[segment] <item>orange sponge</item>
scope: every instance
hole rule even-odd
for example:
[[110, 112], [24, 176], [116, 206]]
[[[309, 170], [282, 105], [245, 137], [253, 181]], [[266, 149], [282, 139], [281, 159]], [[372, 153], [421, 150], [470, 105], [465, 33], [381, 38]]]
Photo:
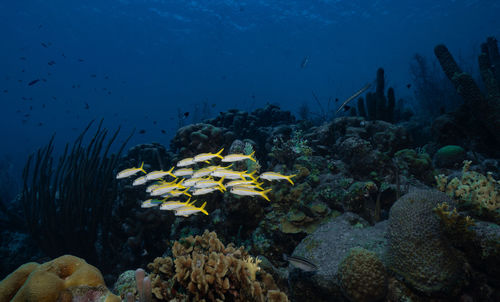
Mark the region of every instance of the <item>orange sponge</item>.
[[[28, 302], [32, 301], [47, 302], [57, 301], [62, 292], [68, 289], [81, 286], [90, 287], [95, 287], [104, 286], [104, 281], [102, 276], [98, 269], [87, 263], [83, 259], [69, 255], [65, 255], [43, 264], [33, 263], [28, 263], [23, 265], [0, 282], [0, 301], [7, 301], [16, 302], [21, 301]], [[105, 300], [111, 302], [120, 301], [119, 298], [108, 291]]]

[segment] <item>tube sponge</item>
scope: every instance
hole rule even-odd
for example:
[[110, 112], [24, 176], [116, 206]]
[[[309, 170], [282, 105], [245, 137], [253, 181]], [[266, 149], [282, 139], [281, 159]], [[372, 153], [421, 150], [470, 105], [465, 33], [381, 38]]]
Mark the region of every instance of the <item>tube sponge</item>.
[[152, 289], [151, 281], [150, 277], [146, 277], [145, 275], [145, 271], [142, 269], [137, 269], [135, 272], [135, 277], [136, 281], [137, 291], [139, 299], [140, 302], [150, 302], [152, 298], [152, 293], [151, 295]]

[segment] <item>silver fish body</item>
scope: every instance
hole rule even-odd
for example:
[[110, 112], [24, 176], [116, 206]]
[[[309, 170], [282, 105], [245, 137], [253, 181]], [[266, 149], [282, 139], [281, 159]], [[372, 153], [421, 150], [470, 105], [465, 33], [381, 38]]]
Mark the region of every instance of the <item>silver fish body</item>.
[[185, 206], [185, 203], [173, 202], [164, 202], [160, 207], [161, 210], [174, 210]]
[[134, 180], [132, 185], [135, 186], [141, 185], [146, 183], [147, 181], [146, 176], [142, 176]]
[[283, 259], [291, 264], [295, 267], [301, 269], [302, 271], [309, 272], [314, 272], [318, 270], [318, 266], [313, 263], [307, 259], [299, 256], [288, 256], [285, 254], [283, 254]]

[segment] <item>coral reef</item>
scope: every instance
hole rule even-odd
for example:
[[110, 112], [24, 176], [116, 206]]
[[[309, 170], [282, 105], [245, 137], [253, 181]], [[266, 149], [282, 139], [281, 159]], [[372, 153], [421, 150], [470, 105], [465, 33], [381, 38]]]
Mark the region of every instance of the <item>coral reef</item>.
[[120, 302], [119, 298], [108, 291], [105, 286], [103, 278], [98, 269], [86, 263], [83, 259], [69, 255], [65, 255], [48, 262], [41, 264], [32, 262], [23, 265], [0, 282], [0, 301], [46, 302], [57, 301], [97, 301], [100, 296], [101, 301], [112, 302]]
[[451, 244], [465, 253], [468, 262], [473, 267], [468, 270], [477, 270], [477, 272], [471, 276], [485, 274], [491, 278], [479, 277], [485, 279], [494, 287], [499, 287], [500, 281], [495, 277], [500, 275], [500, 229], [497, 224], [473, 219], [464, 212], [458, 211], [456, 207], [450, 206], [445, 202], [440, 204], [434, 209], [441, 221], [441, 225], [443, 230]]
[[466, 154], [465, 150], [462, 147], [454, 145], [447, 145], [440, 148], [434, 155], [434, 165], [439, 168], [452, 168], [462, 163], [465, 158]]
[[443, 295], [452, 296], [462, 284], [463, 274], [462, 268], [464, 261], [460, 253], [447, 242], [440, 226], [440, 221], [434, 212], [434, 208], [441, 203], [453, 204], [452, 200], [445, 194], [437, 191], [427, 190], [414, 190], [400, 198], [391, 208], [389, 219], [387, 261], [387, 267], [397, 275], [404, 279], [406, 284], [427, 295]]
[[365, 249], [361, 248], [352, 248], [340, 264], [338, 274], [341, 289], [344, 294], [350, 301], [357, 302], [367, 302], [380, 300], [385, 297], [387, 290], [387, 274], [383, 264], [376, 254]]
[[221, 146], [228, 146], [236, 137], [225, 129], [211, 124], [201, 123], [194, 124], [188, 125], [179, 129], [170, 144], [172, 150], [177, 151], [178, 158], [175, 160], [187, 157], [191, 157], [202, 152], [217, 152]]
[[470, 264], [476, 269], [481, 272], [485, 273], [488, 277], [484, 283], [489, 283], [494, 288], [499, 288], [500, 284], [498, 277], [500, 274], [500, 227], [496, 224], [489, 222], [477, 220], [474, 220], [474, 225], [470, 227], [465, 234], [458, 238], [459, 242], [455, 241], [456, 247], [465, 252], [465, 253]]
[[324, 203], [319, 202], [315, 202], [303, 207], [304, 209], [309, 215], [308, 215], [296, 208], [291, 209], [280, 221], [280, 229], [282, 233], [289, 234], [294, 234], [298, 233], [303, 232], [308, 234], [313, 232], [318, 226], [321, 223], [328, 218], [331, 211]]
[[320, 223], [329, 217], [331, 210], [327, 204], [316, 198], [316, 195], [313, 189], [318, 183], [312, 184], [319, 175], [310, 173], [308, 168], [297, 163], [294, 170], [300, 171], [296, 178], [299, 183], [293, 187], [287, 186], [283, 184], [277, 184], [273, 186], [273, 211], [266, 215], [266, 222], [270, 225], [279, 225], [280, 231], [286, 234], [309, 233], [313, 232]]
[[[216, 118], [206, 120], [201, 123], [186, 126], [179, 129], [171, 142], [171, 150], [177, 151], [179, 158], [189, 157], [201, 152], [214, 151], [220, 150], [220, 146], [228, 146], [236, 139], [241, 139], [246, 138], [256, 142], [255, 146], [263, 147], [271, 143], [274, 137], [281, 135], [288, 136], [291, 132], [291, 128], [289, 125], [295, 123], [295, 117], [288, 111], [282, 111], [278, 106], [268, 105], [266, 107], [257, 109], [250, 113], [234, 109], [225, 112], [221, 112]], [[256, 149], [256, 157], [263, 158], [263, 150]]]
[[283, 136], [276, 136], [273, 140], [273, 145], [269, 156], [274, 159], [277, 163], [286, 164], [290, 166], [296, 159], [302, 156], [306, 157], [310, 157], [313, 152], [312, 148], [308, 145], [308, 141], [304, 137], [303, 131], [299, 130], [294, 130], [287, 141]]
[[[323, 222], [334, 216], [338, 215], [338, 211], [353, 211], [371, 222], [380, 221], [381, 217], [387, 217], [388, 210], [396, 199], [395, 170], [394, 164], [390, 159], [399, 146], [409, 146], [409, 138], [402, 128], [382, 121], [373, 121], [367, 122], [358, 117], [346, 117], [337, 119], [316, 129], [310, 134], [303, 133], [303, 140], [307, 140], [307, 146], [312, 149], [312, 155], [292, 156], [283, 156], [292, 160], [297, 185], [291, 188], [274, 184], [272, 194], [273, 201], [272, 212], [267, 213], [261, 225], [260, 234], [264, 233], [266, 237], [281, 241], [273, 231], [277, 224], [281, 232], [287, 234], [310, 234]], [[406, 175], [415, 174], [414, 178], [423, 179], [429, 183], [433, 183], [430, 160], [422, 154], [415, 155], [411, 163], [412, 169], [407, 169]], [[276, 259], [269, 253], [258, 250], [271, 259]], [[302, 236], [294, 236], [293, 241], [302, 239]], [[274, 250], [275, 255], [283, 252]]]
[[[133, 186], [131, 182], [118, 182], [119, 195], [115, 203], [113, 215], [113, 236], [115, 248], [121, 258], [119, 262], [115, 267], [116, 271], [120, 272], [129, 267], [144, 267], [151, 259], [148, 254], [156, 255], [161, 253], [168, 247], [162, 239], [163, 233], [155, 232], [161, 225], [171, 225], [175, 219], [169, 215], [155, 211], [149, 211], [146, 209], [137, 209], [140, 205], [140, 201], [148, 199], [147, 194]], [[165, 170], [169, 168], [171, 164], [173, 155], [167, 151], [165, 147], [157, 143], [137, 145], [129, 149], [127, 153], [120, 161], [119, 170], [134, 166], [139, 166], [144, 162], [144, 168], [150, 170], [154, 169], [159, 170]], [[146, 260], [143, 254], [147, 255]]]
[[137, 289], [135, 279], [135, 271], [133, 270], [127, 270], [119, 275], [118, 278], [114, 284], [113, 288], [113, 292], [117, 293], [117, 295], [119, 295], [122, 300], [126, 300], [125, 299], [128, 293], [131, 293], [135, 295], [137, 293]]
[[443, 174], [436, 176], [437, 186], [438, 190], [445, 192], [450, 196], [455, 198], [459, 207], [471, 209], [474, 214], [484, 218], [491, 219], [498, 224], [500, 221], [500, 180], [495, 180], [490, 172], [486, 176], [480, 173], [470, 170], [471, 161], [464, 161], [461, 176], [460, 178], [456, 177], [450, 180]]
[[456, 208], [451, 209], [450, 205], [445, 202], [437, 205], [434, 209], [437, 214], [441, 220], [444, 231], [450, 236], [446, 236], [453, 241], [462, 240], [465, 238], [469, 239], [474, 235], [471, 228], [475, 225], [474, 219], [469, 216], [466, 216], [458, 212]]
[[[130, 291], [126, 292], [126, 298], [128, 302], [132, 302], [136, 301], [143, 302], [151, 302], [152, 298], [152, 286], [150, 277], [146, 275], [145, 271], [139, 267], [134, 273], [135, 283], [135, 287], [132, 288], [128, 287]], [[123, 291], [121, 293], [123, 296]]]
[[399, 169], [398, 173], [404, 175], [413, 176], [417, 179], [422, 181], [425, 183], [430, 185], [434, 180], [432, 168], [432, 161], [428, 153], [427, 153], [421, 149], [413, 150], [415, 149], [404, 149], [397, 151], [394, 155], [394, 162], [398, 169]]
[[374, 200], [374, 199], [378, 192], [378, 188], [376, 184], [370, 180], [366, 182], [355, 182], [350, 185], [343, 200], [343, 208], [345, 212], [363, 213], [366, 209], [367, 204], [370, 200]]
[[[377, 162], [384, 155], [391, 156], [397, 151], [402, 149], [411, 147], [411, 139], [406, 130], [402, 127], [398, 126], [382, 121], [366, 121], [360, 117], [342, 117], [312, 129], [304, 134], [304, 138], [308, 140], [309, 145], [313, 148], [313, 153], [316, 155], [328, 156], [327, 155], [333, 156], [337, 154], [352, 171], [362, 173], [371, 167], [373, 169]], [[363, 163], [367, 163], [368, 167], [363, 167]], [[367, 155], [367, 160], [362, 157]]]
[[158, 143], [154, 143], [147, 144], [140, 144], [133, 147], [128, 150], [126, 156], [120, 161], [119, 170], [123, 170], [127, 167], [138, 166], [143, 162], [148, 164], [147, 169], [162, 170], [166, 170], [169, 168], [169, 164], [173, 155], [162, 145]]
[[[498, 295], [500, 268], [500, 229], [497, 225], [500, 165], [498, 160], [486, 157], [471, 144], [464, 143], [472, 132], [461, 133], [465, 124], [451, 114], [441, 117], [442, 140], [430, 143], [427, 137], [417, 140], [408, 127], [422, 128], [422, 122], [415, 118], [400, 124], [394, 89], [385, 87], [383, 70], [378, 70], [376, 91], [357, 103], [360, 116], [344, 116], [314, 127], [306, 121], [296, 122], [290, 113], [272, 105], [250, 112], [235, 110], [220, 113], [216, 118], [180, 128], [172, 142], [171, 151], [158, 143], [136, 145], [113, 167], [114, 171], [144, 165], [145, 171], [159, 170], [168, 171], [178, 160], [206, 152], [216, 152], [224, 148], [223, 154], [253, 154], [259, 161], [247, 159], [232, 163], [232, 170], [255, 172], [255, 177], [267, 171], [293, 176], [293, 184], [258, 179], [259, 186], [269, 186], [273, 191], [266, 193], [270, 200], [217, 192], [203, 197], [209, 214], [178, 218], [168, 212], [139, 208], [141, 202], [149, 198], [145, 191], [133, 185], [133, 178], [119, 182], [108, 220], [109, 228], [99, 228], [93, 246], [99, 260], [110, 259], [102, 268], [106, 280], [115, 280], [117, 273], [132, 267], [147, 267], [148, 274], [142, 271], [125, 271], [114, 286], [123, 301], [149, 301], [149, 279], [153, 301], [288, 301], [287, 294], [295, 301], [405, 301], [454, 300]], [[21, 249], [27, 245], [28, 239], [8, 229], [1, 233], [0, 256], [8, 249], [11, 253], [2, 263], [15, 262], [29, 254]], [[103, 299], [109, 293], [102, 284], [81, 286], [62, 290], [60, 296], [66, 299], [77, 296]], [[283, 254], [303, 257], [319, 267], [316, 271], [302, 271], [283, 260]], [[47, 183], [40, 182], [55, 201], [68, 194]], [[47, 207], [40, 222], [50, 221], [50, 214], [63, 209], [57, 206]], [[455, 166], [464, 159], [472, 159], [478, 165], [467, 164], [461, 174]], [[439, 189], [452, 196], [427, 190], [437, 179]], [[80, 232], [88, 230], [80, 226], [73, 239], [81, 240]], [[204, 162], [200, 160], [192, 169], [204, 168]], [[20, 278], [20, 284], [26, 280], [31, 269]], [[82, 174], [89, 180], [90, 168]], [[78, 198], [78, 206], [85, 203]], [[32, 191], [30, 197], [39, 197]]]
[[289, 273], [290, 295], [294, 301], [342, 301], [344, 296], [339, 281], [339, 273], [342, 260], [348, 255], [349, 250], [356, 247], [360, 247], [375, 253], [379, 259], [383, 259], [383, 255], [387, 242], [385, 238], [385, 234], [387, 230], [387, 221], [381, 222], [372, 227], [363, 219], [355, 214], [347, 212], [338, 217], [331, 219], [318, 227], [314, 232], [303, 239], [294, 250], [292, 255], [304, 257], [318, 266], [318, 271], [312, 275], [308, 275], [294, 269]]
[[358, 114], [368, 120], [380, 120], [393, 123], [403, 120], [407, 120], [414, 114], [407, 110], [404, 111], [402, 99], [396, 102], [395, 93], [393, 88], [389, 87], [387, 91], [387, 97], [385, 94], [385, 84], [384, 69], [380, 67], [377, 71], [376, 82], [376, 90], [374, 93], [370, 92], [366, 94], [365, 104], [363, 103], [363, 99], [359, 98], [357, 102], [357, 107], [351, 107], [351, 116], [355, 116]]
[[[297, 185], [293, 188], [273, 187], [273, 200], [277, 201], [272, 213], [266, 217], [281, 215], [278, 221], [286, 232], [294, 233], [315, 231], [313, 225], [327, 217], [332, 210], [347, 211], [354, 211], [370, 221], [380, 221], [380, 210], [377, 215], [377, 196], [380, 195], [379, 204], [382, 212], [387, 211], [396, 198], [394, 186], [396, 170], [394, 163], [390, 159], [395, 152], [410, 145], [411, 139], [403, 128], [381, 121], [365, 121], [359, 117], [343, 117], [301, 134], [299, 139], [290, 138], [287, 142], [287, 146], [300, 146], [295, 150], [307, 150], [295, 155], [292, 148], [280, 148], [281, 152], [289, 149], [283, 157], [287, 167], [293, 167], [293, 174], [296, 174]], [[429, 183], [433, 182], [432, 176], [426, 168], [423, 158], [415, 161], [414, 169], [408, 169], [407, 174], [416, 173], [414, 178]], [[315, 214], [312, 205], [329, 207]], [[279, 163], [275, 165], [275, 169], [281, 169]], [[307, 145], [293, 142], [303, 142], [307, 141]], [[281, 207], [287, 209], [279, 214]], [[360, 183], [369, 184], [371, 180], [372, 185], [366, 186]], [[356, 181], [362, 181], [355, 185]]]
[[[241, 247], [236, 249], [231, 243], [227, 247], [219, 240], [214, 232], [205, 231], [202, 236], [188, 237], [174, 243], [172, 253], [175, 260], [168, 258], [158, 258], [147, 267], [152, 271], [151, 276], [153, 287], [153, 293], [156, 299], [167, 301], [177, 296], [181, 296], [190, 300], [199, 301], [205, 300], [210, 301], [288, 301], [286, 295], [280, 292], [271, 275], [261, 270], [259, 266], [260, 260], [252, 257]], [[181, 287], [184, 294], [180, 293]]]
[[454, 113], [447, 113], [442, 115], [441, 115], [434, 119], [431, 126], [431, 130], [432, 140], [436, 142], [439, 146], [454, 145], [458, 145], [467, 146], [470, 142], [467, 141], [471, 139], [477, 140], [470, 136], [474, 135], [469, 131], [475, 128], [466, 128], [461, 121], [457, 120]]
[[425, 302], [429, 301], [429, 297], [422, 297], [418, 295], [414, 292], [402, 281], [394, 277], [389, 277], [388, 282], [388, 291], [386, 301], [404, 301], [421, 302]]
[[250, 113], [244, 111], [240, 111], [235, 109], [224, 112], [214, 119], [208, 120], [207, 122], [215, 126], [227, 128], [230, 131], [234, 133], [236, 137], [248, 137], [253, 139], [256, 134], [255, 131], [259, 129], [257, 128], [274, 127], [281, 125], [287, 125], [295, 123], [295, 117], [288, 111], [280, 110], [279, 106], [272, 105], [268, 105], [263, 108], [259, 108]]
[[[464, 102], [464, 107], [455, 116], [459, 123], [463, 122], [464, 128], [469, 127], [473, 130], [473, 134], [477, 135], [487, 145], [490, 152], [498, 152], [493, 146], [500, 144], [500, 80], [494, 64], [498, 63], [499, 54], [496, 39], [489, 37], [486, 42], [481, 45], [481, 53], [478, 57], [480, 73], [486, 88], [486, 95], [483, 95], [477, 83], [473, 80], [472, 76], [462, 71], [445, 45], [440, 44], [435, 47], [434, 52], [444, 72], [448, 78], [453, 84]], [[490, 136], [494, 140], [489, 140]]]
[[27, 262], [36, 262], [46, 256], [37, 247], [35, 242], [28, 234], [24, 232], [6, 230], [4, 231], [0, 231], [0, 279], [7, 275], [18, 267]]
[[440, 191], [445, 192], [456, 201], [455, 206], [444, 203], [437, 206], [435, 210], [440, 218], [443, 229], [453, 245], [465, 253], [468, 261], [474, 268], [492, 277], [489, 282], [494, 286], [498, 286], [500, 283], [496, 277], [500, 274], [500, 230], [499, 226], [500, 220], [500, 212], [499, 208], [500, 200], [500, 182], [494, 179], [491, 172], [484, 174], [471, 170], [471, 161], [465, 161], [460, 176], [451, 179], [443, 174], [436, 176], [437, 187]]

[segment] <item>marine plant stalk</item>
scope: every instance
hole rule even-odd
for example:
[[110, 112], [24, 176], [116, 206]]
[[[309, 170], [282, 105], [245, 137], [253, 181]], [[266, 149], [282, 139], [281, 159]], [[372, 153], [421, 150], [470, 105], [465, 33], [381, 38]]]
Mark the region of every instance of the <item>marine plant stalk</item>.
[[63, 153], [59, 158], [55, 170], [53, 165], [54, 135], [50, 140], [48, 145], [38, 150], [36, 154], [29, 157], [23, 172], [24, 184], [23, 188], [22, 201], [27, 226], [32, 236], [45, 253], [53, 257], [63, 254], [73, 254], [84, 258], [91, 263], [98, 264], [104, 264], [100, 250], [109, 252], [111, 248], [108, 237], [112, 223], [112, 208], [117, 196], [117, 190], [114, 175], [120, 155], [131, 136], [126, 139], [116, 154], [108, 155], [112, 146], [118, 135], [120, 128], [107, 140], [108, 130], [102, 127], [103, 120], [101, 120], [94, 135], [85, 147], [82, 143], [93, 122], [92, 120], [71, 146], [67, 143]]

